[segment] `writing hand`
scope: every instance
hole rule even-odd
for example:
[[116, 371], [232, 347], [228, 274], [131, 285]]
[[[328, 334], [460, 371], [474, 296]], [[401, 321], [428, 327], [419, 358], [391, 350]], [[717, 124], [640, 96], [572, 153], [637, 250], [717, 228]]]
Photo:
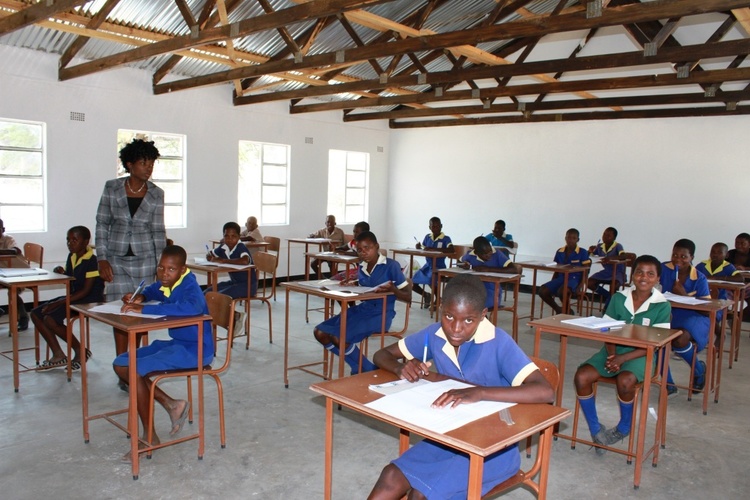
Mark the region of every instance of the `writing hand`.
[[143, 304], [134, 302], [132, 303], [127, 303], [122, 306], [121, 311], [121, 312], [125, 313], [126, 312], [134, 312], [138, 313], [142, 312], [143, 306], [144, 308]]
[[388, 282], [378, 285], [376, 289], [376, 292], [392, 292], [396, 293], [397, 289], [393, 283], [393, 282], [389, 281]]
[[672, 293], [674, 293], [678, 295], [687, 295], [687, 293], [682, 283], [679, 280], [674, 282]]
[[439, 408], [443, 408], [447, 406], [454, 408], [461, 404], [473, 403], [481, 400], [481, 388], [475, 387], [459, 389], [454, 389], [446, 392], [439, 397], [432, 403], [432, 407]]
[[415, 382], [429, 375], [429, 369], [432, 364], [431, 362], [423, 363], [420, 359], [413, 358], [403, 364], [397, 374], [401, 379], [405, 379], [411, 382]]
[[416, 249], [422, 249], [422, 244], [418, 242], [416, 244]]

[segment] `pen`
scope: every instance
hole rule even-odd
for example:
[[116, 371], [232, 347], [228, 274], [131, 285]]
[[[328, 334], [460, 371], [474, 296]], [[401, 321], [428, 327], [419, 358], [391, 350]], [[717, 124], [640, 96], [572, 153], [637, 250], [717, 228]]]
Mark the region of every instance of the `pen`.
[[423, 350], [423, 359], [422, 361], [425, 365], [427, 361], [427, 356], [429, 340], [429, 335], [426, 335]]
[[207, 243], [205, 246], [207, 253], [210, 253], [211, 251]]
[[418, 243], [420, 243], [418, 239], [417, 240], [416, 236], [413, 236], [414, 240]]
[[145, 284], [145, 280], [142, 280], [138, 286], [135, 291], [131, 296], [129, 303], [132, 303], [135, 298], [142, 290]]

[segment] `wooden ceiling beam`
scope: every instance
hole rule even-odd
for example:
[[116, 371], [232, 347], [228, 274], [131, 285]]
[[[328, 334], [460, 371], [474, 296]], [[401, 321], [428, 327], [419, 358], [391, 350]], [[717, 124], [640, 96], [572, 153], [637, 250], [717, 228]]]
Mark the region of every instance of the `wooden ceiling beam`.
[[[64, 53], [61, 56], [59, 62], [59, 67], [66, 67], [70, 62], [84, 46], [89, 39], [88, 36], [79, 35], [74, 40], [66, 49]], [[118, 3], [121, 0], [108, 0], [96, 14], [91, 19], [86, 25], [86, 29], [91, 30], [96, 30], [106, 21], [107, 17]]]
[[[599, 108], [613, 108], [686, 104], [725, 103], [732, 102], [750, 101], [750, 90], [717, 93], [715, 96], [706, 96], [705, 92], [605, 98], [581, 99], [572, 99], [536, 102], [525, 102], [523, 106], [525, 112], [532, 113], [542, 111], [569, 110]], [[454, 115], [475, 115], [520, 112], [518, 103], [493, 104], [488, 109], [482, 105], [466, 105], [439, 107], [427, 107], [420, 109], [406, 108], [389, 111], [349, 113], [343, 118], [345, 122], [391, 119], [418, 118]]]
[[0, 35], [4, 35], [25, 27], [48, 19], [59, 13], [67, 11], [86, 3], [90, 0], [58, 0], [53, 3], [47, 2], [39, 2], [25, 7], [10, 15], [0, 19]]
[[[242, 37], [255, 33], [284, 26], [290, 24], [332, 15], [368, 6], [390, 2], [394, 0], [322, 0], [311, 3], [297, 5], [265, 15], [242, 20], [225, 26], [220, 26], [204, 30], [196, 36], [188, 35], [174, 37], [163, 41], [132, 49], [68, 68], [61, 68], [58, 73], [58, 78], [63, 81], [109, 69], [117, 66], [134, 62], [156, 56], [235, 38]], [[237, 79], [255, 75], [238, 75], [224, 81]], [[67, 0], [74, 1], [83, 3], [83, 0]]]
[[614, 90], [656, 87], [710, 84], [718, 82], [740, 81], [750, 79], [750, 68], [739, 68], [737, 69], [716, 70], [691, 73], [687, 78], [679, 78], [674, 74], [668, 74], [567, 81], [558, 81], [549, 83], [518, 85], [499, 88], [480, 89], [479, 92], [468, 90], [445, 92], [439, 96], [434, 93], [427, 93], [405, 96], [380, 97], [376, 99], [363, 99], [304, 105], [296, 105], [290, 112], [297, 113], [366, 107], [391, 106], [410, 103], [425, 104], [431, 102], [441, 102], [516, 96], [526, 96], [547, 93], [571, 93], [581, 91]]
[[613, 111], [586, 112], [559, 114], [554, 113], [548, 114], [526, 114], [514, 116], [454, 119], [398, 122], [394, 120], [389, 121], [389, 127], [393, 129], [420, 128], [446, 126], [486, 125], [551, 122], [562, 122], [600, 120], [626, 119], [664, 118], [735, 116], [750, 114], [750, 105], [748, 106], [739, 106], [733, 110], [728, 110], [724, 107], [714, 107], [671, 109], [647, 110]]
[[[455, 82], [488, 78], [502, 78], [542, 73], [565, 72], [619, 68], [697, 60], [712, 57], [723, 57], [750, 53], [750, 38], [710, 44], [702, 44], [662, 49], [654, 56], [647, 57], [640, 51], [563, 59], [559, 59], [518, 64], [486, 67], [486, 66], [457, 71], [433, 72], [426, 75], [423, 84], [428, 84], [434, 87]], [[270, 94], [247, 95], [234, 104], [248, 104], [296, 98], [317, 97], [325, 95], [363, 90], [371, 90], [398, 87], [407, 87], [419, 85], [419, 75], [404, 75], [393, 77], [384, 82], [377, 80], [363, 80], [312, 89], [300, 89]]]
[[583, 12], [579, 12], [541, 19], [524, 20], [479, 28], [406, 39], [386, 44], [365, 46], [308, 56], [299, 61], [287, 60], [270, 62], [157, 85], [153, 87], [156, 94], [225, 82], [230, 80], [280, 72], [293, 71], [344, 63], [435, 49], [468, 45], [517, 37], [530, 37], [562, 32], [588, 29], [667, 18], [694, 15], [707, 12], [726, 11], [743, 5], [748, 6], [750, 2], [746, 0], [658, 0], [653, 2], [606, 8], [599, 17], [587, 18]]
[[176, 4], [188, 27], [192, 27], [197, 24], [195, 19], [190, 9], [185, 0], [175, 0]]

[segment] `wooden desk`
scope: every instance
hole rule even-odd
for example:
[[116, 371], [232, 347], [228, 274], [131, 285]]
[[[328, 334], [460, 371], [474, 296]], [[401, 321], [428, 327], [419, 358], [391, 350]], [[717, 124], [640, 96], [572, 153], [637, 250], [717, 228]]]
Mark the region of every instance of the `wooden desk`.
[[[484, 458], [498, 451], [515, 444], [527, 437], [541, 432], [538, 451], [541, 455], [541, 468], [538, 486], [538, 499], [546, 499], [546, 491], [553, 426], [570, 415], [570, 410], [546, 404], [518, 404], [509, 409], [514, 425], [510, 426], [502, 423], [495, 413], [444, 434], [431, 431], [371, 409], [366, 404], [383, 396], [368, 389], [369, 384], [382, 383], [398, 379], [393, 373], [379, 370], [337, 380], [322, 382], [311, 385], [310, 389], [326, 397], [326, 424], [324, 498], [330, 500], [332, 492], [333, 424], [333, 404], [341, 405], [358, 412], [399, 428], [400, 432], [399, 453], [408, 450], [410, 432], [425, 437], [470, 455], [468, 499], [481, 499], [481, 492]], [[430, 377], [439, 380], [446, 378], [432, 373]]]
[[[324, 290], [320, 289], [319, 280], [299, 282], [285, 282], [280, 284], [286, 289], [285, 322], [284, 365], [284, 384], [288, 389], [288, 371], [293, 370], [300, 370], [326, 379], [327, 369], [327, 352], [324, 348], [324, 361], [294, 366], [289, 367], [289, 326], [290, 292], [293, 291], [323, 298], [326, 302], [326, 320], [330, 316], [331, 306], [332, 301], [341, 302], [340, 346], [346, 346], [346, 336], [347, 314], [349, 304], [360, 300], [383, 299], [383, 309], [381, 331], [385, 331], [386, 315], [386, 299], [392, 293], [377, 293], [373, 292], [360, 294], [351, 294], [351, 296], [343, 296]], [[344, 370], [345, 364], [343, 351], [339, 357], [338, 378], [344, 377]], [[319, 365], [323, 363], [323, 373], [321, 374], [310, 369], [310, 367]]]
[[732, 311], [733, 319], [731, 327], [731, 333], [732, 339], [728, 350], [729, 356], [728, 367], [732, 370], [733, 361], [737, 361], [739, 353], [742, 317], [745, 305], [745, 294], [750, 288], [750, 282], [731, 282], [719, 280], [708, 280], [709, 287], [712, 291], [717, 290], [726, 290], [732, 293], [732, 303], [733, 301]]
[[[228, 274], [234, 272], [246, 271], [248, 275], [246, 300], [245, 303], [245, 323], [244, 328], [247, 335], [247, 344], [246, 348], [249, 348], [250, 330], [251, 321], [250, 314], [251, 311], [250, 306], [252, 272], [255, 268], [254, 264], [242, 269], [237, 269], [230, 267], [221, 265], [201, 264], [193, 263], [188, 265], [189, 269], [193, 271], [205, 272], [207, 276], [207, 285], [212, 291], [216, 292], [220, 274], [224, 273]], [[216, 326], [212, 325], [215, 331]]]
[[[322, 252], [325, 247], [331, 248], [331, 240], [326, 238], [290, 238], [286, 240], [286, 277], [287, 281], [292, 279], [291, 269], [292, 267], [292, 243], [305, 245], [305, 253], [310, 252], [310, 245], [318, 245], [318, 252]], [[309, 266], [305, 271], [305, 276], [309, 276]], [[305, 265], [307, 265], [307, 259], [305, 259]]]
[[[270, 246], [270, 242], [260, 241], [241, 241], [248, 249], [257, 248], [264, 250], [269, 246]], [[220, 245], [223, 239], [217, 240], [213, 239], [211, 241], [213, 249]]]
[[[19, 350], [30, 350], [31, 348], [19, 349], [18, 314], [18, 293], [21, 288], [38, 288], [44, 286], [65, 285], [65, 301], [67, 324], [70, 325], [70, 284], [73, 278], [66, 275], [49, 272], [43, 274], [7, 278], [0, 276], [0, 285], [8, 290], [8, 302], [9, 328], [12, 339], [12, 350], [0, 353], [4, 357], [11, 360], [13, 364], [13, 379], [15, 392], [19, 391], [19, 373], [36, 370], [19, 363]], [[68, 325], [67, 333], [67, 357], [68, 361], [67, 372], [68, 382], [72, 377], [71, 356], [71, 330]], [[34, 347], [36, 364], [39, 365], [40, 357], [38, 332], [34, 326]], [[35, 294], [34, 307], [38, 305]], [[85, 349], [80, 351], [85, 354]], [[12, 352], [12, 357], [7, 356]]]
[[[610, 281], [610, 296], [613, 296], [617, 291], [617, 266], [622, 265], [626, 267], [632, 265], [634, 259], [628, 258], [619, 260], [613, 259], [606, 263], [601, 261], [605, 258], [592, 256], [591, 255], [592, 264], [600, 264], [603, 268], [610, 265], [612, 268], [612, 277]], [[625, 282], [620, 285], [625, 286]], [[628, 275], [625, 273], [626, 279]]]
[[[622, 328], [604, 333], [596, 330], [565, 324], [561, 320], [575, 318], [570, 315], [556, 315], [552, 317], [531, 321], [530, 325], [535, 328], [534, 356], [539, 356], [542, 332], [560, 336], [559, 358], [558, 365], [561, 381], [565, 380], [565, 363], [568, 337], [590, 340], [600, 343], [607, 342], [646, 350], [646, 367], [654, 366], [654, 361], [657, 360], [657, 369], [649, 384], [644, 381], [640, 408], [636, 449], [635, 455], [631, 455], [625, 450], [607, 447], [608, 450], [635, 458], [634, 487], [638, 488], [640, 484], [642, 462], [649, 454], [653, 453], [652, 465], [656, 466], [658, 461], [659, 443], [664, 447], [666, 440], [667, 396], [666, 391], [666, 375], [672, 340], [678, 337], [682, 332], [678, 330], [649, 327], [638, 325], [626, 325]], [[653, 445], [645, 451], [646, 424], [648, 417], [649, 396], [651, 383], [659, 384], [659, 406]], [[562, 382], [556, 394], [556, 406], [561, 404], [564, 384]], [[564, 435], [559, 432], [555, 435], [568, 439], [573, 439], [571, 435]], [[576, 441], [592, 444], [592, 442], [576, 438]], [[658, 350], [664, 350], [664, 356], [657, 356]], [[662, 367], [660, 358], [664, 359]]]
[[[346, 274], [348, 276], [350, 268], [357, 265], [360, 260], [358, 256], [349, 255], [332, 252], [305, 252], [305, 281], [310, 281], [310, 259], [317, 259], [321, 261], [338, 264], [345, 264]], [[306, 308], [305, 312], [306, 316], [306, 323], [309, 323], [309, 294], [306, 298]], [[320, 274], [315, 279], [319, 279], [321, 278]]]
[[[564, 275], [562, 302], [562, 309], [563, 313], [568, 313], [570, 309], [569, 291], [568, 284], [569, 275], [573, 273], [582, 272], [583, 274], [580, 283], [585, 285], [590, 267], [588, 266], [558, 265], [560, 264], [550, 265], [534, 261], [516, 263], [526, 269], [533, 269], [533, 275], [530, 313], [530, 321], [534, 320], [535, 301], [537, 293], [537, 271], [543, 271], [555, 273], [560, 273]], [[527, 318], [525, 316], [520, 318]]]
[[[438, 285], [436, 290], [437, 304], [438, 309], [440, 305], [441, 289], [441, 279], [448, 279], [463, 274], [476, 275], [481, 281], [495, 284], [494, 307], [491, 314], [491, 322], [497, 326], [497, 315], [498, 311], [511, 311], [513, 318], [512, 337], [517, 343], [518, 339], [518, 316], [517, 309], [520, 286], [521, 274], [482, 272], [478, 272], [456, 268], [447, 268], [438, 271]], [[502, 291], [501, 286], [499, 286], [504, 283], [513, 283], [513, 304], [500, 307], [498, 305]]]
[[[709, 300], [702, 304], [686, 304], [670, 300], [671, 307], [674, 309], [683, 309], [707, 313], [710, 321], [708, 343], [706, 349], [706, 384], [703, 390], [703, 415], [707, 414], [709, 394], [714, 393], [714, 402], [718, 403], [721, 378], [721, 372], [722, 364], [720, 355], [718, 364], [716, 361], [717, 357], [716, 349], [714, 341], [715, 337], [716, 319], [718, 312], [724, 310], [720, 330], [724, 331], [727, 313], [725, 312], [734, 304], [728, 300]], [[720, 354], [723, 353], [724, 345], [724, 336], [722, 335], [718, 346]], [[692, 400], [692, 380], [690, 380], [688, 387], [688, 401]]]
[[[104, 419], [127, 433], [130, 437], [133, 479], [139, 479], [139, 454], [193, 439], [198, 439], [198, 458], [202, 459], [204, 451], [204, 432], [203, 363], [198, 363], [197, 371], [199, 408], [198, 415], [198, 433], [182, 437], [157, 445], [151, 446], [139, 439], [139, 419], [137, 411], [137, 373], [136, 342], [137, 334], [171, 328], [198, 325], [198, 359], [203, 360], [203, 322], [212, 318], [206, 315], [183, 317], [169, 316], [155, 319], [93, 312], [90, 310], [98, 304], [79, 304], [71, 306], [71, 310], [77, 312], [79, 316], [81, 352], [85, 352], [86, 332], [89, 326], [88, 319], [94, 319], [124, 332], [128, 335], [128, 350], [130, 362], [128, 367], [129, 397], [128, 408], [95, 415], [89, 415], [86, 356], [81, 356], [81, 381], [83, 434], [85, 443], [89, 442], [88, 422], [97, 419]], [[128, 412], [128, 426], [124, 427], [110, 417]], [[143, 443], [147, 447], [139, 449], [139, 443]]]
[[[438, 272], [437, 261], [440, 258], [450, 258], [451, 253], [446, 253], [436, 249], [431, 250], [423, 249], [404, 248], [402, 249], [391, 249], [392, 257], [395, 261], [397, 254], [409, 255], [409, 278], [413, 278], [413, 262], [415, 256], [427, 258], [431, 259], [432, 263], [432, 271], [431, 285], [432, 293], [435, 294], [438, 281], [437, 270]], [[429, 304], [430, 316], [432, 318], [433, 311], [432, 310], [431, 304]]]

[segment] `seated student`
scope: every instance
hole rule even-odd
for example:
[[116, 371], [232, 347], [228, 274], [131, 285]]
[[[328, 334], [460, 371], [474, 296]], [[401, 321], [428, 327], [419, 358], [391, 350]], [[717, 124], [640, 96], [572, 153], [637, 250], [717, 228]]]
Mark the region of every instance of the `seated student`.
[[[605, 299], [605, 303], [608, 303], [610, 296], [610, 291], [602, 285], [611, 285], [613, 270], [610, 264], [614, 261], [621, 260], [624, 250], [621, 244], [616, 242], [618, 231], [613, 227], [607, 227], [602, 236], [601, 242], [594, 246], [588, 247], [589, 254], [595, 256], [602, 258], [601, 263], [604, 268], [588, 278], [587, 285], [588, 289], [598, 294]], [[616, 272], [615, 276], [617, 289], [626, 283], [625, 270], [625, 264], [618, 264], [616, 267]]]
[[[245, 242], [247, 241], [252, 242], [263, 242], [264, 238], [259, 230], [257, 219], [255, 216], [249, 216], [246, 221], [245, 227], [240, 234], [240, 241]], [[259, 247], [253, 247], [249, 249], [251, 258], [256, 252], [260, 250]]]
[[[361, 233], [370, 231], [370, 227], [368, 223], [364, 221], [356, 223], [353, 229], [353, 239], [347, 244], [342, 245], [336, 248], [336, 253], [357, 256], [357, 242], [356, 237]], [[349, 266], [349, 273], [347, 276], [346, 271], [339, 272], [330, 279], [341, 281], [348, 280], [356, 280], [358, 276], [358, 270], [357, 266]]]
[[[486, 293], [481, 281], [476, 276], [460, 275], [447, 282], [440, 310], [440, 321], [377, 352], [374, 359], [378, 367], [390, 371], [411, 382], [424, 378], [430, 379], [429, 368], [434, 362], [437, 372], [477, 386], [465, 389], [448, 391], [435, 400], [432, 407], [449, 408], [482, 400], [524, 403], [548, 403], [554, 400], [554, 391], [535, 365], [507, 333], [491, 324], [485, 317], [487, 310], [484, 306]], [[469, 457], [426, 438], [412, 447], [384, 468], [370, 495], [369, 499], [399, 499], [406, 495], [410, 498], [466, 498], [469, 469]], [[517, 473], [520, 467], [520, 456], [517, 446], [510, 446], [484, 458], [482, 494], [486, 494], [491, 488]], [[423, 363], [425, 345], [427, 349], [426, 359], [433, 362]]]
[[[468, 264], [473, 270], [481, 272], [515, 273], [517, 274], [521, 272], [521, 267], [511, 262], [502, 251], [494, 249], [488, 240], [484, 236], [479, 236], [473, 240], [473, 250], [462, 257], [461, 262]], [[495, 305], [494, 301], [496, 284], [488, 282], [483, 282], [487, 292], [485, 307], [489, 310], [494, 309]], [[498, 301], [497, 306], [501, 307], [502, 289], [498, 294]]]
[[750, 270], [750, 234], [742, 232], [735, 238], [735, 248], [728, 252], [726, 260], [735, 266], [736, 269], [741, 270]]
[[[156, 270], [158, 281], [148, 286], [139, 295], [126, 294], [123, 298], [122, 313], [131, 311], [147, 314], [160, 314], [172, 316], [194, 316], [208, 313], [207, 304], [195, 277], [186, 266], [187, 254], [181, 246], [169, 246], [163, 250]], [[170, 341], [156, 340], [149, 345], [137, 349], [137, 410], [144, 429], [143, 439], [147, 439], [146, 430], [152, 409], [148, 398], [151, 381], [144, 376], [155, 371], [197, 368], [199, 361], [205, 366], [212, 362], [214, 354], [213, 337], [210, 320], [203, 323], [203, 360], [198, 360], [197, 326], [169, 328]], [[172, 425], [170, 435], [179, 433], [189, 413], [189, 403], [185, 400], [176, 400], [167, 395], [161, 388], [155, 387], [155, 398], [169, 414]], [[128, 384], [129, 353], [125, 352], [114, 359], [113, 368], [123, 384]], [[152, 445], [161, 443], [154, 431]], [[123, 461], [131, 461], [130, 452], [123, 456]], [[149, 301], [159, 301], [159, 304], [145, 305]]]
[[[426, 235], [421, 243], [417, 242], [416, 249], [433, 250], [437, 252], [448, 253], [453, 252], [453, 245], [450, 237], [443, 233], [441, 220], [437, 217], [432, 217], [429, 221], [429, 226], [430, 232]], [[428, 285], [432, 286], [433, 259], [427, 257], [424, 265], [413, 275], [414, 291], [425, 298], [425, 303], [431, 305], [432, 295], [424, 290], [420, 285]], [[446, 268], [445, 257], [436, 259], [436, 265], [437, 269], [442, 269]]]
[[[16, 242], [13, 237], [5, 233], [4, 225], [2, 219], [0, 219], [0, 255], [15, 255], [23, 257], [23, 251], [18, 247]], [[17, 299], [18, 322], [17, 326], [18, 332], [28, 330], [29, 317], [21, 296], [21, 291], [18, 292]], [[0, 316], [4, 313], [0, 310]]]
[[[513, 236], [505, 231], [506, 225], [503, 220], [497, 220], [494, 225], [492, 232], [486, 235], [485, 237], [493, 247], [501, 247], [511, 249], [515, 248], [515, 244], [513, 240]], [[504, 249], [504, 253], [508, 254], [508, 251]]]
[[[331, 240], [330, 249], [332, 251], [338, 247], [345, 244], [345, 237], [344, 232], [340, 228], [336, 227], [336, 219], [334, 215], [327, 215], [325, 222], [325, 227], [309, 235], [310, 238], [325, 238]], [[310, 265], [316, 277], [320, 271], [320, 261], [317, 259], [313, 259]], [[329, 262], [328, 263], [331, 274], [334, 273], [335, 266]]]
[[[633, 412], [636, 384], [644, 381], [646, 377], [645, 350], [608, 343], [605, 344], [600, 351], [579, 366], [574, 378], [578, 400], [592, 436], [594, 442], [601, 445], [610, 445], [620, 441], [631, 433], [631, 421]], [[615, 294], [606, 309], [604, 319], [622, 320], [627, 323], [662, 328], [670, 328], [671, 306], [661, 293], [656, 289], [662, 270], [661, 262], [655, 256], [643, 255], [636, 259], [633, 265], [633, 286]], [[593, 384], [603, 378], [616, 378], [620, 420], [615, 427], [607, 429], [599, 423], [593, 390]], [[596, 455], [603, 455], [607, 450], [596, 447]], [[649, 377], [653, 372], [655, 364], [649, 370]]]
[[[725, 243], [718, 242], [712, 245], [709, 259], [699, 263], [696, 267], [707, 279], [712, 279], [742, 283], [744, 279], [734, 265], [727, 261], [728, 247]], [[725, 288], [718, 290], [709, 290], [713, 299], [728, 300], [728, 292]], [[723, 317], [723, 311], [718, 311], [716, 320], [719, 325]], [[716, 335], [715, 341], [718, 348], [720, 336]]]
[[[234, 222], [227, 222], [223, 227], [223, 244], [208, 252], [206, 258], [212, 262], [243, 265], [252, 264], [252, 259], [246, 246], [240, 242], [240, 225]], [[248, 297], [248, 273], [244, 270], [229, 273], [230, 280], [217, 283], [216, 291], [230, 296], [235, 299]], [[251, 273], [250, 296], [255, 296], [257, 291], [257, 275], [254, 268]]]
[[[347, 310], [346, 346], [340, 345], [340, 315], [335, 316], [317, 325], [314, 330], [315, 339], [332, 353], [338, 356], [343, 347], [345, 360], [352, 370], [352, 374], [358, 373], [360, 352], [356, 344], [373, 334], [381, 331], [382, 323], [383, 299], [372, 299], [363, 301]], [[360, 286], [377, 288], [378, 292], [394, 292], [386, 298], [386, 330], [389, 329], [395, 314], [395, 299], [407, 301], [411, 299], [411, 288], [408, 281], [404, 276], [398, 263], [380, 254], [376, 236], [370, 232], [362, 232], [357, 237], [357, 250], [361, 261], [358, 272], [358, 281]], [[363, 358], [362, 372], [370, 371], [376, 368], [367, 358]]]
[[[70, 304], [78, 304], [104, 301], [104, 283], [99, 274], [97, 259], [89, 245], [91, 234], [89, 229], [84, 226], [75, 226], [68, 230], [66, 239], [69, 252], [66, 262], [65, 268], [58, 266], [53, 271], [59, 274], [64, 274], [75, 278], [70, 285]], [[38, 369], [43, 370], [60, 367], [67, 367], [67, 358], [59, 343], [58, 338], [67, 341], [67, 329], [64, 323], [66, 318], [65, 296], [53, 299], [31, 311], [31, 319], [52, 351], [52, 357], [41, 364]], [[75, 335], [71, 335], [71, 349], [75, 354], [72, 363], [74, 369], [80, 368], [80, 344]], [[92, 355], [88, 348], [86, 352], [87, 359]]]
[[[579, 235], [578, 229], [572, 228], [566, 232], [565, 239], [566, 245], [557, 250], [554, 260], [557, 264], [564, 265], [587, 266], [591, 263], [588, 252], [585, 249], [578, 247]], [[540, 287], [539, 294], [543, 301], [547, 304], [554, 310], [555, 314], [560, 314], [563, 308], [555, 302], [555, 296], [563, 297], [564, 274], [554, 272], [553, 279]], [[568, 287], [571, 293], [576, 290], [582, 278], [583, 272], [571, 273], [568, 278]]]
[[[677, 295], [689, 296], [700, 299], [711, 299], [709, 288], [705, 276], [692, 266], [695, 250], [695, 243], [688, 239], [680, 239], [674, 245], [672, 252], [671, 261], [663, 263], [660, 281], [663, 293], [671, 292]], [[710, 329], [710, 319], [700, 312], [675, 307], [672, 312], [671, 328], [679, 329], [683, 331], [682, 335], [672, 341], [672, 350], [690, 366], [695, 356], [707, 346]], [[702, 361], [697, 361], [694, 372], [693, 387], [697, 390], [701, 390], [705, 387], [706, 364]], [[669, 395], [674, 395], [679, 391], [674, 384], [670, 368], [668, 375], [668, 383], [667, 390]], [[693, 341], [697, 346], [697, 352], [694, 346]]]

